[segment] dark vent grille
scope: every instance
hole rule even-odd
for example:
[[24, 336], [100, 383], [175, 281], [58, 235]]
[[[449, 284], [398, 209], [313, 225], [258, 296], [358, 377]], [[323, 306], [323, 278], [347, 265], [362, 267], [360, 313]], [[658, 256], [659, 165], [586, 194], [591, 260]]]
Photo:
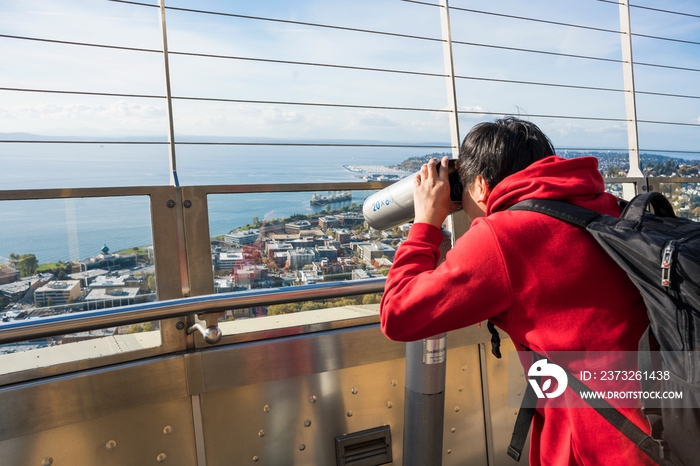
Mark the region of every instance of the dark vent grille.
[[391, 436], [389, 425], [337, 437], [335, 440], [336, 444], [337, 466], [377, 466], [392, 463]]

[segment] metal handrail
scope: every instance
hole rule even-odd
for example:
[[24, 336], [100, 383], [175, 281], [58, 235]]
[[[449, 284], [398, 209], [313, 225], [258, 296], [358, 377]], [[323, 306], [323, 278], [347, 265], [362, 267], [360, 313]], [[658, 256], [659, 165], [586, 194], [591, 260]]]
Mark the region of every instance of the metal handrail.
[[372, 278], [368, 279], [280, 288], [264, 289], [191, 297], [158, 302], [145, 303], [113, 308], [47, 317], [34, 320], [24, 320], [0, 324], [0, 344], [15, 343], [34, 339], [133, 324], [194, 314], [221, 312], [228, 310], [270, 305], [341, 297], [383, 292], [386, 278]]

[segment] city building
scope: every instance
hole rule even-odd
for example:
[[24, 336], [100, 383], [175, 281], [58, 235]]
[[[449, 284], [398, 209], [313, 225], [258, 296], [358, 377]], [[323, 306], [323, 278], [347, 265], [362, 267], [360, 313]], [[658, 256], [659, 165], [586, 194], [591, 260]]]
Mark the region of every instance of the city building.
[[233, 285], [237, 288], [253, 288], [257, 286], [259, 287], [261, 283], [267, 279], [268, 275], [268, 270], [265, 266], [255, 265], [247, 265], [240, 268], [234, 269], [232, 276], [233, 278]]
[[14, 282], [20, 279], [20, 272], [16, 269], [12, 267], [6, 266], [8, 267], [0, 267], [0, 284], [5, 284]]
[[214, 270], [230, 270], [234, 268], [234, 267], [238, 267], [244, 264], [243, 254], [239, 251], [240, 252], [223, 252], [214, 255]]
[[99, 254], [95, 256], [85, 260], [80, 263], [80, 270], [84, 272], [85, 271], [97, 269], [104, 269], [108, 271], [123, 269], [127, 269], [132, 267], [136, 267], [138, 263], [136, 254], [111, 254], [108, 247], [104, 245]]
[[111, 287], [109, 288], [94, 288], [89, 291], [84, 300], [87, 304], [87, 310], [94, 310], [136, 304], [140, 292], [140, 288], [133, 287]]
[[63, 305], [76, 300], [81, 297], [81, 293], [80, 280], [62, 280], [58, 281], [52, 281], [34, 291], [34, 302], [37, 307], [41, 307], [53, 305]]
[[291, 269], [294, 270], [302, 268], [303, 266], [311, 264], [315, 258], [315, 254], [313, 250], [305, 248], [300, 248], [292, 251], [287, 251], [287, 262], [286, 266]]
[[229, 277], [225, 278], [215, 278], [214, 281], [215, 293], [222, 293], [229, 292], [233, 291], [233, 281]]
[[390, 246], [384, 244], [378, 243], [373, 243], [369, 244], [364, 244], [359, 247], [359, 251], [360, 257], [365, 263], [371, 264], [372, 260], [380, 258], [386, 256], [389, 260], [393, 260], [396, 249]]
[[[274, 258], [275, 254], [281, 252], [285, 253], [290, 250], [294, 249], [293, 245], [286, 243], [282, 243], [272, 242], [266, 244], [266, 253], [269, 258]], [[285, 256], [286, 258], [286, 253]]]
[[110, 272], [105, 269], [93, 269], [86, 271], [82, 272], [78, 272], [70, 274], [69, 278], [73, 280], [81, 280], [83, 288], [87, 288], [97, 277], [106, 275]]
[[259, 229], [253, 229], [249, 230], [232, 232], [225, 235], [225, 240], [233, 246], [236, 247], [240, 247], [244, 245], [251, 244], [255, 243], [261, 237]]
[[364, 215], [360, 212], [348, 212], [346, 213], [338, 214], [337, 217], [341, 225], [345, 227], [351, 227], [357, 225], [361, 225], [365, 223]]
[[330, 247], [322, 246], [316, 248], [316, 254], [318, 257], [327, 259], [330, 261], [336, 261], [338, 257], [338, 250], [334, 247]]
[[319, 222], [318, 224], [320, 228], [325, 229], [329, 229], [338, 227], [340, 224], [340, 220], [335, 216], [324, 216], [319, 218]]
[[300, 220], [302, 221], [291, 222], [285, 224], [285, 232], [288, 234], [300, 234], [304, 230], [309, 230], [313, 227], [310, 222], [306, 220]]

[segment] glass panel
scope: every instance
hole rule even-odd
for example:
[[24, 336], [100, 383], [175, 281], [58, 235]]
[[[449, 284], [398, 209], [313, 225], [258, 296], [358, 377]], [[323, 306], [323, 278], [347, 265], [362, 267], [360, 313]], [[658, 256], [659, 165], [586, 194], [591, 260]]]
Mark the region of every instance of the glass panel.
[[[148, 198], [143, 196], [128, 197], [34, 200], [0, 202], [0, 281], [0, 324], [63, 314], [84, 312], [152, 301], [156, 301], [156, 285]], [[26, 342], [0, 346], [0, 374], [73, 360], [86, 359], [153, 347], [160, 345], [159, 323], [141, 324], [34, 340]], [[51, 347], [51, 353], [44, 351], [35, 358], [4, 358], [8, 355]]]

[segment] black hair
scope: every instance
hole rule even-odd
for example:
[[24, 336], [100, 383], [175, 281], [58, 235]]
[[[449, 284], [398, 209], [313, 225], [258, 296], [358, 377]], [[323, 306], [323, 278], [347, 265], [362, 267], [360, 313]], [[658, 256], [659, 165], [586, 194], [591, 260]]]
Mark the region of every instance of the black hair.
[[508, 176], [524, 169], [534, 162], [541, 159], [555, 154], [551, 141], [535, 124], [515, 117], [510, 116], [499, 119], [492, 123], [486, 122], [478, 124], [472, 128], [465, 138], [460, 148], [459, 159], [459, 173], [462, 183], [466, 189], [470, 187], [478, 175], [482, 176], [491, 190]]

